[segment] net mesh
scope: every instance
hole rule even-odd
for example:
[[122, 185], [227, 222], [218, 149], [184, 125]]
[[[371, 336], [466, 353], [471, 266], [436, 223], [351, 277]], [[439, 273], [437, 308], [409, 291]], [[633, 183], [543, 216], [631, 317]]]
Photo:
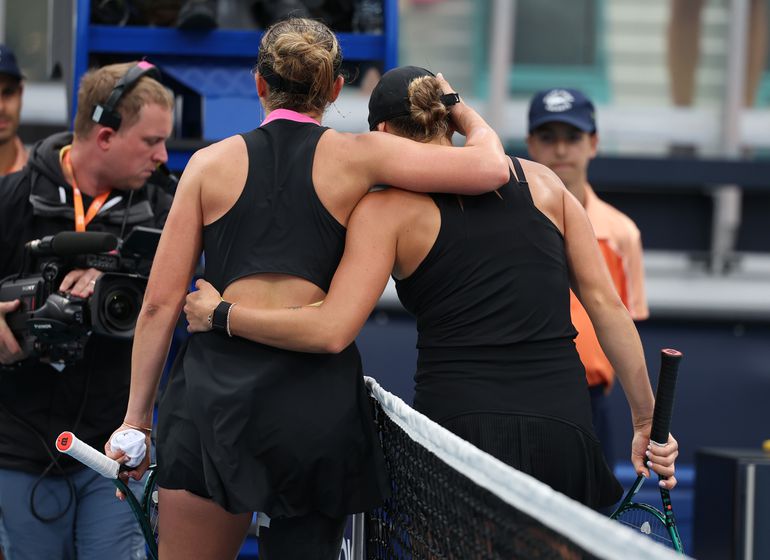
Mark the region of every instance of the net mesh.
[[371, 560], [386, 559], [491, 559], [534, 558], [538, 559], [643, 558], [682, 558], [672, 552], [554, 491], [545, 485], [486, 454], [405, 405], [401, 400], [384, 390], [371, 378], [367, 378], [374, 409], [374, 414], [391, 481], [391, 495], [382, 507], [365, 514], [366, 557]]

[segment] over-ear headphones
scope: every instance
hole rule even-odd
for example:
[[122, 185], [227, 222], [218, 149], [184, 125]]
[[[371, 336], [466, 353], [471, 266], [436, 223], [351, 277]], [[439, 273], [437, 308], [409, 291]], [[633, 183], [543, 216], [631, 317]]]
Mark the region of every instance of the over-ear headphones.
[[117, 131], [121, 124], [121, 114], [115, 109], [122, 96], [132, 89], [140, 79], [145, 75], [158, 81], [161, 81], [161, 74], [157, 67], [146, 61], [141, 61], [130, 68], [118, 82], [108, 97], [104, 104], [97, 104], [94, 108], [91, 119], [95, 122], [113, 129]]

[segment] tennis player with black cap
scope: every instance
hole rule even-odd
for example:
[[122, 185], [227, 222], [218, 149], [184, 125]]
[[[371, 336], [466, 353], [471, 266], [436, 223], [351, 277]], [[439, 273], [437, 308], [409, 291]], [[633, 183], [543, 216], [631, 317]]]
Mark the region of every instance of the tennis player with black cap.
[[[595, 108], [591, 100], [580, 90], [556, 88], [539, 92], [532, 98], [529, 111], [529, 134], [527, 140], [530, 155], [536, 161], [551, 168], [584, 207], [594, 230], [603, 256], [618, 294], [634, 320], [643, 320], [649, 316], [644, 286], [641, 235], [633, 221], [620, 211], [598, 198], [588, 181], [588, 168], [591, 160], [596, 156], [598, 143]], [[591, 397], [594, 427], [601, 441], [608, 462], [612, 465], [615, 460], [606, 394], [612, 389], [614, 378], [613, 367], [602, 350], [591, 322], [585, 310], [573, 293], [571, 297], [571, 317], [578, 334], [575, 342], [582, 362], [585, 366]]]
[[[413, 193], [391, 188], [368, 194], [356, 207], [349, 221], [342, 259], [322, 304], [289, 310], [240, 305], [230, 309], [230, 334], [260, 343], [309, 353], [339, 352], [351, 343], [371, 313], [392, 273], [401, 303], [417, 318], [418, 352], [414, 408], [477, 446], [588, 506], [612, 505], [620, 496], [621, 488], [606, 464], [593, 429], [584, 371], [572, 341], [575, 334], [569, 316], [569, 282], [572, 277], [623, 380], [634, 420], [633, 463], [638, 473], [649, 474], [647, 466], [667, 476], [673, 475], [677, 446], [674, 440], [645, 457], [654, 402], [640, 341], [632, 322], [602, 268], [601, 256], [583, 209], [550, 170], [536, 163], [513, 159], [508, 180], [494, 192], [473, 196]], [[452, 132], [448, 111], [456, 96], [446, 97], [433, 73], [413, 66], [387, 71], [371, 95], [369, 128], [430, 144], [450, 145]], [[197, 291], [188, 295], [185, 309], [192, 332], [211, 330], [207, 317], [222, 300], [213, 285], [201, 280]]]
[[14, 52], [5, 45], [0, 44], [0, 176], [20, 170], [26, 164], [29, 154], [18, 136], [18, 131], [22, 104], [23, 82], [24, 77], [19, 68]]
[[[411, 82], [416, 79], [427, 76], [435, 77], [433, 73], [422, 68], [411, 66], [405, 66], [386, 73], [372, 92], [369, 103], [369, 127], [371, 131], [377, 130], [377, 124], [382, 123], [387, 127], [387, 122], [399, 117], [410, 116], [412, 109], [410, 98], [403, 96], [403, 92], [407, 90]], [[439, 97], [438, 101], [447, 108], [459, 102], [460, 98], [458, 93], [442, 93]]]

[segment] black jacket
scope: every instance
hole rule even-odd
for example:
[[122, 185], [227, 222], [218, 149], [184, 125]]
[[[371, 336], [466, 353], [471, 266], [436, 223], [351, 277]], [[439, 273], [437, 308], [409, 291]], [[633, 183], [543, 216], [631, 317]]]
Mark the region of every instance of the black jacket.
[[[81, 439], [99, 449], [121, 422], [126, 409], [130, 376], [130, 342], [92, 335], [86, 346], [84, 359], [60, 372], [45, 364], [31, 364], [12, 370], [0, 370], [0, 467], [39, 473], [58, 455], [54, 447], [56, 435], [65, 430], [72, 430]], [[74, 215], [71, 186], [64, 179], [59, 161], [59, 150], [72, 141], [71, 133], [61, 133], [44, 139], [32, 148], [28, 164], [23, 170], [0, 179], [0, 278], [17, 273], [22, 265], [25, 242], [58, 232], [74, 230]], [[126, 222], [125, 235], [136, 225], [159, 228], [163, 226], [171, 204], [171, 195], [149, 181], [142, 189], [134, 192], [129, 205], [129, 191], [114, 190], [105, 204], [106, 208], [88, 224], [88, 231], [105, 231], [120, 236], [124, 217]], [[67, 456], [58, 461], [67, 472], [81, 467]], [[84, 207], [88, 209], [91, 199], [84, 195]], [[110, 200], [121, 196], [119, 201], [108, 207]]]

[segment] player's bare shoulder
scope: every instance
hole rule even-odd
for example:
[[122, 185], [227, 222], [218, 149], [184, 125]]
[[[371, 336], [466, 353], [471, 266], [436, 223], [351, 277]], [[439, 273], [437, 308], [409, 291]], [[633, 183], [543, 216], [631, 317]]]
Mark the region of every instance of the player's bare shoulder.
[[521, 164], [525, 174], [533, 200], [538, 208], [545, 212], [547, 209], [554, 210], [562, 207], [564, 195], [568, 192], [561, 180], [551, 169], [546, 166], [536, 162], [519, 158]]
[[365, 215], [386, 224], [390, 224], [395, 229], [400, 229], [402, 226], [412, 224], [429, 209], [436, 206], [429, 195], [413, 192], [391, 187], [384, 187], [370, 192], [359, 202], [353, 214]]
[[359, 145], [363, 143], [359, 140], [367, 134], [336, 131], [335, 129], [329, 128], [323, 132], [319, 141], [318, 149], [329, 148], [335, 152], [339, 151], [339, 155], [343, 157], [349, 157], [358, 150], [362, 149]]
[[549, 168], [536, 162], [519, 158], [535, 206], [554, 223], [559, 230], [563, 231], [564, 223], [564, 202], [568, 192], [559, 177]]
[[405, 207], [409, 207], [414, 201], [426, 196], [420, 194], [400, 189], [387, 186], [380, 186], [374, 188], [361, 199], [356, 208], [356, 212], [363, 212], [381, 215], [381, 217], [386, 214], [388, 218], [396, 218]]
[[196, 151], [191, 158], [185, 171], [189, 169], [201, 175], [204, 184], [220, 184], [224, 181], [230, 182], [242, 179], [241, 183], [245, 181], [248, 168], [248, 155], [245, 142], [241, 136], [231, 136]]
[[245, 142], [241, 136], [237, 135], [228, 137], [196, 151], [193, 155], [190, 160], [195, 166], [204, 169], [208, 172], [215, 172], [219, 168], [228, 169], [240, 159], [247, 160], [247, 152]]
[[382, 142], [386, 142], [389, 135], [381, 132], [375, 132], [371, 133], [367, 132], [361, 133], [342, 132], [332, 129], [328, 129], [323, 135], [319, 143], [319, 149], [323, 143], [333, 149], [338, 158], [342, 158], [351, 163], [369, 160], [372, 153], [377, 153], [378, 147], [381, 146]]
[[541, 190], [551, 194], [561, 196], [562, 192], [566, 190], [562, 182], [556, 174], [548, 167], [539, 163], [529, 160], [518, 158], [522, 166], [527, 181], [530, 186], [530, 190], [535, 189]]
[[348, 176], [360, 176], [361, 164], [369, 160], [371, 154], [375, 153], [365, 139], [369, 134], [342, 132], [332, 129], [327, 129], [322, 135], [316, 148], [316, 156], [314, 160], [314, 170], [325, 170], [333, 176], [341, 177]]
[[205, 223], [209, 223], [218, 218], [233, 205], [244, 188], [248, 175], [248, 155], [244, 139], [239, 136], [232, 136], [210, 145], [195, 152], [188, 163], [183, 174], [182, 183], [186, 179], [198, 185], [200, 190], [200, 199], [202, 204]]

